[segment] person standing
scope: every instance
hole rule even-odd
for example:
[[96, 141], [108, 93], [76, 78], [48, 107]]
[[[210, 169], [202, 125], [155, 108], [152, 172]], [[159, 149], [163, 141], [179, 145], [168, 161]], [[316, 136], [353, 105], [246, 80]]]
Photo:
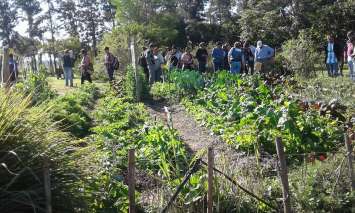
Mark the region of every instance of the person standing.
[[81, 73], [81, 84], [84, 84], [86, 80], [91, 83], [92, 83], [91, 75], [93, 71], [93, 65], [89, 56], [87, 52], [87, 50], [83, 49], [81, 51], [82, 56], [82, 60], [80, 65]]
[[[254, 54], [253, 47], [251, 46], [249, 41], [248, 40], [244, 42], [243, 49], [242, 49], [245, 61], [244, 68], [243, 66], [245, 74], [249, 74], [253, 75], [254, 73]], [[255, 47], [254, 48], [255, 50]]]
[[143, 47], [143, 51], [140, 56], [138, 60], [138, 66], [139, 64], [142, 68], [144, 73], [147, 80], [149, 79], [149, 72], [147, 62], [145, 56], [145, 51], [148, 49], [145, 47]]
[[261, 73], [266, 74], [264, 73], [270, 72], [272, 71], [273, 61], [274, 53], [275, 53], [274, 49], [268, 46], [263, 44], [262, 41], [258, 41], [257, 43], [257, 47], [255, 50], [255, 71]]
[[204, 73], [206, 72], [208, 57], [208, 52], [206, 48], [206, 44], [203, 42], [202, 41], [199, 45], [199, 47], [196, 53], [196, 58], [198, 62], [198, 69], [200, 73]]
[[193, 56], [191, 53], [189, 48], [187, 46], [185, 50], [186, 51], [182, 54], [181, 58], [182, 70], [192, 70], [194, 69]]
[[8, 64], [9, 68], [9, 72], [10, 76], [9, 77], [9, 81], [11, 85], [15, 83], [16, 83], [16, 82], [18, 75], [18, 70], [17, 63], [14, 58], [14, 55], [13, 54], [9, 54]]
[[354, 53], [354, 47], [353, 42], [355, 39], [355, 37], [354, 32], [351, 31], [347, 33], [347, 37], [348, 39], [344, 52], [344, 59], [347, 60], [348, 65], [349, 69], [349, 74], [351, 79], [355, 79], [355, 69], [353, 61], [352, 56]]
[[105, 47], [104, 49], [105, 51], [105, 55], [104, 62], [109, 79], [109, 80], [111, 83], [114, 79], [114, 73], [115, 67], [114, 69], [115, 58], [111, 52], [110, 54], [109, 47]]
[[156, 76], [155, 62], [154, 57], [154, 53], [153, 53], [155, 46], [154, 44], [150, 44], [149, 47], [145, 53], [145, 56], [147, 63], [149, 74], [149, 84], [151, 85], [155, 82]]
[[327, 46], [326, 44], [324, 48], [325, 52], [325, 61], [328, 73], [328, 76], [335, 77], [338, 75], [338, 63], [340, 60], [340, 56], [339, 58], [340, 52], [341, 52], [338, 44], [336, 42], [335, 44], [334, 36], [330, 35], [329, 34], [327, 38], [328, 40]]
[[222, 48], [224, 52], [223, 68], [225, 70], [230, 70], [230, 66], [228, 54], [230, 50], [231, 49], [229, 44], [227, 43], [225, 43], [222, 47]]
[[230, 49], [230, 50], [228, 54], [228, 58], [230, 66], [230, 72], [233, 74], [240, 74], [241, 72], [243, 61], [243, 55], [241, 47], [241, 43], [239, 42], [235, 42], [234, 47]]
[[225, 54], [224, 50], [222, 48], [222, 42], [217, 42], [217, 44], [215, 48], [213, 48], [212, 52], [211, 56], [212, 54], [214, 68], [214, 72], [216, 72], [223, 69], [224, 60]]
[[63, 58], [63, 68], [64, 70], [65, 86], [69, 87], [67, 86], [73, 87], [73, 74], [74, 60], [72, 56], [71, 57], [70, 52], [69, 50], [65, 50]]
[[179, 59], [177, 53], [177, 48], [173, 45], [170, 50], [165, 57], [165, 61], [168, 63], [168, 67], [169, 71], [171, 71], [177, 68], [179, 63]]
[[154, 82], [161, 81], [162, 79], [162, 77], [161, 77], [163, 73], [162, 70], [162, 66], [165, 62], [164, 58], [160, 52], [158, 47], [155, 47], [153, 51], [154, 58], [155, 64], [154, 62], [156, 78], [155, 77]]

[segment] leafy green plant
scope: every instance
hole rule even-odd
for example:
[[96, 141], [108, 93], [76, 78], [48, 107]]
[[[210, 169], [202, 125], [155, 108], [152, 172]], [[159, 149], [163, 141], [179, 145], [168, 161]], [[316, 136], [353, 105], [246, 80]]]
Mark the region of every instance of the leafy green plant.
[[147, 96], [148, 90], [149, 92], [147, 80], [143, 71], [141, 68], [137, 68], [137, 77], [133, 67], [134, 66], [128, 66], [126, 72], [126, 74], [124, 80], [124, 91], [126, 96], [131, 98], [136, 101], [138, 95], [142, 98]]

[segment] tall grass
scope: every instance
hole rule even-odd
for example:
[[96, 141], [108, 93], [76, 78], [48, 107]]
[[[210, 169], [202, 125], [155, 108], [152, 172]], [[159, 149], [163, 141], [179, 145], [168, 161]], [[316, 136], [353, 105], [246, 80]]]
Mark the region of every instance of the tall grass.
[[32, 98], [23, 96], [17, 93], [7, 93], [0, 91], [0, 200], [0, 212], [43, 212], [45, 200], [43, 185], [43, 159], [46, 158], [50, 159], [51, 179], [53, 198], [52, 205], [55, 212], [74, 212], [74, 206], [80, 209], [85, 207], [80, 191], [79, 193], [80, 173], [75, 164], [75, 154], [71, 154], [77, 149], [75, 143], [67, 133], [62, 132], [57, 129], [49, 117], [50, 109], [38, 106], [38, 107], [29, 108]]

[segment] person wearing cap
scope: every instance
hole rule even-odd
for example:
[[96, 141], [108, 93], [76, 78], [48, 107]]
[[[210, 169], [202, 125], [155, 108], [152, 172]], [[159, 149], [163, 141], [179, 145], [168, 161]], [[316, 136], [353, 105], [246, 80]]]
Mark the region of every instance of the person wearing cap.
[[84, 84], [86, 79], [89, 83], [92, 83], [91, 75], [93, 71], [93, 63], [92, 65], [91, 60], [87, 52], [87, 50], [83, 49], [81, 51], [82, 56], [82, 60], [80, 65], [81, 71], [81, 84]]
[[239, 42], [235, 42], [233, 48], [231, 48], [228, 54], [228, 58], [230, 66], [230, 72], [233, 74], [240, 74], [243, 62], [243, 55], [241, 47], [241, 43]]
[[208, 56], [208, 52], [206, 48], [206, 44], [203, 42], [201, 42], [195, 56], [198, 62], [198, 69], [200, 73], [204, 73], [206, 72]]
[[66, 49], [68, 50], [65, 50], [64, 55], [62, 61], [63, 59], [63, 68], [64, 70], [65, 86], [69, 87], [67, 86], [73, 87], [73, 74], [74, 60], [70, 53], [70, 50]]
[[257, 47], [255, 50], [255, 71], [260, 73], [264, 73], [272, 71], [272, 67], [273, 63], [272, 61], [275, 52], [274, 49], [268, 46], [263, 44], [262, 41], [258, 41], [257, 43]]
[[154, 54], [153, 52], [156, 45], [155, 45], [151, 43], [149, 46], [149, 49], [146, 50], [145, 55], [146, 60], [148, 68], [149, 74], [149, 84], [151, 85], [155, 82], [156, 78], [156, 74], [155, 63]]
[[217, 44], [215, 48], [213, 48], [212, 52], [211, 56], [212, 54], [214, 68], [214, 72], [216, 72], [223, 69], [225, 53], [223, 49], [222, 48], [222, 42], [217, 42]]

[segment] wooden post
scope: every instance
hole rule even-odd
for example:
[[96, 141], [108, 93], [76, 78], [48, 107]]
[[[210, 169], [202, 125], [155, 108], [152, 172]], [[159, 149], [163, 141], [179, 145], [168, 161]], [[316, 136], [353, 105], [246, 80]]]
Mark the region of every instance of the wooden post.
[[52, 213], [51, 196], [51, 188], [50, 175], [49, 160], [48, 158], [44, 158], [44, 165], [43, 169], [44, 181], [44, 188], [46, 200], [46, 213]]
[[347, 155], [349, 171], [349, 176], [351, 183], [351, 191], [354, 191], [355, 189], [355, 176], [354, 176], [352, 160], [353, 160], [352, 151], [352, 140], [350, 140], [349, 136], [346, 132], [344, 135], [345, 140], [345, 144], [347, 151]]
[[141, 88], [140, 87], [140, 81], [142, 80], [138, 78], [140, 78], [137, 72], [136, 51], [135, 53], [135, 37], [133, 34], [131, 37], [130, 47], [131, 53], [132, 65], [135, 73], [136, 89], [136, 101], [139, 102], [141, 98], [140, 95]]
[[129, 204], [129, 213], [135, 213], [135, 151], [134, 149], [130, 149], [128, 155], [128, 186]]
[[280, 168], [279, 175], [281, 180], [283, 193], [283, 197], [284, 213], [291, 213], [291, 207], [289, 190], [288, 173], [287, 169], [286, 160], [284, 153], [284, 148], [282, 143], [282, 139], [278, 137], [275, 141], [276, 145], [277, 154], [279, 159]]
[[213, 211], [213, 174], [214, 160], [214, 156], [213, 149], [214, 148], [210, 147], [208, 149], [208, 195], [207, 199], [208, 203], [208, 208], [207, 213], [212, 213]]

